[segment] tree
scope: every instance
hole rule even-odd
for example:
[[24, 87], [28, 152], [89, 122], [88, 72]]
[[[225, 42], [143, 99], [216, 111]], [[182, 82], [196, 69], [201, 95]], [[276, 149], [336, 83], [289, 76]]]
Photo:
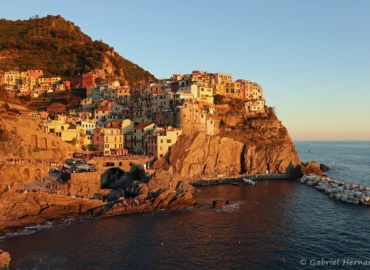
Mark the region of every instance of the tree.
[[92, 151], [96, 151], [99, 150], [99, 145], [97, 144], [91, 144], [90, 146], [89, 144], [88, 150]]
[[8, 111], [10, 108], [9, 104], [7, 103], [5, 103], [4, 106], [4, 108]]
[[276, 120], [278, 119], [275, 112], [275, 107], [267, 107], [267, 115], [268, 119], [272, 120]]
[[217, 93], [214, 97], [214, 103], [217, 104], [221, 104], [224, 98], [222, 95], [218, 94]]
[[104, 78], [100, 77], [97, 77], [94, 82], [96, 83], [94, 84], [101, 84], [105, 82]]

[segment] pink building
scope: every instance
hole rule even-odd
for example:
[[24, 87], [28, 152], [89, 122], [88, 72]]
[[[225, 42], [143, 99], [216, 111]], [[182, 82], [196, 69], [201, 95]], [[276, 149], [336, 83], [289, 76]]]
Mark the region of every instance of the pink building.
[[246, 84], [244, 80], [238, 79], [240, 80], [236, 80], [236, 82], [240, 82], [240, 97], [241, 99], [245, 99], [246, 95], [245, 94]]
[[159, 84], [152, 86], [151, 89], [151, 93], [154, 94], [160, 94], [165, 92], [164, 87], [161, 85], [157, 85]]
[[98, 145], [98, 146], [100, 150], [104, 149], [104, 133], [102, 132], [102, 128], [96, 128], [94, 129], [93, 138], [93, 143], [94, 145]]
[[145, 139], [147, 144], [147, 153], [156, 157], [158, 156], [157, 145], [157, 136], [161, 135], [160, 134], [160, 132], [155, 132], [152, 134], [147, 134]]

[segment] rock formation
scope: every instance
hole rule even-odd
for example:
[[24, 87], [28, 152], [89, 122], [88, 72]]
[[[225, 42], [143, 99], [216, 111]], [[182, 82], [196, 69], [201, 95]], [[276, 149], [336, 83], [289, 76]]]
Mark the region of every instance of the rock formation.
[[320, 168], [322, 172], [324, 172], [330, 170], [330, 168], [324, 164], [320, 164]]
[[303, 163], [302, 164], [302, 168], [301, 170], [302, 174], [315, 174], [319, 176], [322, 176], [322, 172], [317, 162], [315, 161], [309, 161], [311, 162]]
[[212, 207], [213, 208], [220, 208], [229, 204], [229, 203], [228, 199], [227, 201], [221, 200], [215, 200], [214, 202], [213, 200]]
[[[70, 196], [62, 195], [50, 194], [43, 192], [19, 192], [11, 188], [4, 192], [0, 192], [0, 234], [8, 231], [17, 230], [25, 226], [33, 224], [42, 224], [48, 221], [54, 221], [58, 222], [64, 218], [69, 218], [99, 216], [109, 216], [122, 214], [135, 213], [167, 209], [179, 209], [192, 207], [197, 203], [193, 197], [194, 189], [186, 180], [180, 180], [179, 177], [165, 171], [157, 171], [150, 181], [140, 166], [133, 165], [131, 171], [127, 172], [117, 168], [111, 168], [101, 175], [101, 179], [89, 181], [88, 174], [97, 176], [96, 173], [86, 173], [85, 179], [82, 173], [73, 175], [70, 183], [66, 182], [62, 188], [62, 192], [71, 192]], [[99, 190], [103, 195], [104, 200], [89, 199]], [[72, 196], [75, 194], [82, 194], [86, 195], [84, 198]], [[92, 181], [95, 185], [88, 185]], [[74, 178], [74, 175], [82, 177]], [[98, 185], [99, 182], [102, 186]]]
[[0, 249], [0, 270], [5, 270], [9, 269], [9, 265], [11, 260], [10, 254], [9, 253], [4, 251]]
[[270, 173], [292, 173], [296, 167], [300, 162], [296, 151], [293, 142], [288, 138], [280, 143], [273, 144], [269, 143], [265, 144], [249, 143], [243, 142], [232, 137], [214, 136], [207, 135], [203, 133], [196, 133], [192, 134], [181, 135], [178, 139], [176, 144], [172, 146], [168, 159], [159, 160], [156, 164], [156, 168], [170, 169], [181, 176], [190, 177], [213, 177], [218, 175], [229, 176], [241, 173], [246, 173], [253, 174], [269, 172]]

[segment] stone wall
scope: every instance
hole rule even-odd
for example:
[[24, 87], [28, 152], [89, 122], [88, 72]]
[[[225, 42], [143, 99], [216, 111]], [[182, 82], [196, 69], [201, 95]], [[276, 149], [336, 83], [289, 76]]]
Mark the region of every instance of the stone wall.
[[63, 141], [58, 137], [54, 135], [44, 133], [42, 130], [42, 126], [39, 119], [22, 116], [16, 116], [0, 114], [0, 126], [10, 134], [10, 139], [7, 146], [4, 149], [4, 156], [25, 158], [29, 158], [52, 161], [63, 161], [67, 158], [72, 156], [73, 152], [77, 151], [77, 148]]
[[39, 150], [41, 151], [33, 152], [32, 153], [31, 158], [37, 160], [53, 160], [54, 156], [54, 152], [51, 150]]
[[126, 171], [130, 171], [131, 167], [130, 166], [131, 163], [139, 164], [143, 164], [149, 161], [149, 159], [147, 158], [130, 159], [116, 158], [103, 158], [101, 159], [94, 159], [89, 161], [88, 163], [94, 164], [96, 165], [96, 169], [102, 173], [107, 169], [111, 167], [118, 167]]
[[35, 180], [35, 178], [46, 177], [51, 167], [46, 165], [38, 165], [34, 164], [28, 165], [14, 165], [1, 163], [0, 166], [0, 193], [4, 191], [8, 186], [12, 189], [23, 189], [25, 183], [31, 182]]
[[100, 182], [101, 172], [87, 172], [85, 173], [75, 173], [71, 174], [71, 178], [66, 184], [62, 185], [62, 192], [70, 192], [72, 196], [73, 195], [80, 195], [88, 197], [92, 197], [95, 193], [101, 193], [102, 191], [100, 188]]

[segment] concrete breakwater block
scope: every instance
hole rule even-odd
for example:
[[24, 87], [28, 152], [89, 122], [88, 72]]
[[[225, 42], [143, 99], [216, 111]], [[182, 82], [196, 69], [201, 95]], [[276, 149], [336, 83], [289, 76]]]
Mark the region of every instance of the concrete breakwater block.
[[328, 177], [323, 177], [312, 174], [308, 174], [300, 178], [299, 182], [306, 185], [311, 186], [329, 196], [329, 198], [341, 201], [352, 204], [370, 205], [370, 188], [361, 186], [356, 184], [346, 184], [346, 183], [331, 179]]

